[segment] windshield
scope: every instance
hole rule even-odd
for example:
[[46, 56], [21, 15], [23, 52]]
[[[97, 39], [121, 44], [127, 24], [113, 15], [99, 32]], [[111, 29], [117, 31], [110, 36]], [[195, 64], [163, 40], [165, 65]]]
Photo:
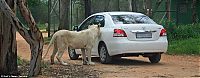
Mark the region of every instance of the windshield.
[[115, 24], [156, 24], [154, 21], [147, 16], [143, 15], [133, 16], [135, 15], [111, 15], [112, 19]]

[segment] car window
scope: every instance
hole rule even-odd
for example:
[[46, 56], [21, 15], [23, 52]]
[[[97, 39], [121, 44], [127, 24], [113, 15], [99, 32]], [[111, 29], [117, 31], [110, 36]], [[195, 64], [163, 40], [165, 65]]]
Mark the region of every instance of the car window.
[[95, 19], [93, 23], [94, 24], [100, 25], [100, 27], [104, 27], [105, 21], [105, 19], [103, 15], [98, 15], [94, 17], [96, 18]]
[[82, 30], [87, 29], [89, 25], [91, 25], [95, 18], [95, 16], [93, 16], [89, 18], [79, 27], [78, 31], [79, 29], [79, 31]]
[[111, 15], [112, 19], [115, 24], [154, 24], [156, 23], [147, 16], [143, 15], [136, 16], [129, 14], [131, 15]]
[[148, 24], [156, 24], [154, 21], [147, 16], [141, 15], [142, 16], [137, 16], [136, 15], [135, 20], [137, 23]]
[[100, 15], [95, 15], [97, 16], [93, 16], [89, 18], [80, 26], [78, 30], [80, 31], [81, 30], [87, 29], [89, 25], [96, 24], [96, 25], [100, 25], [100, 27], [104, 27], [105, 19], [104, 21], [104, 16]]

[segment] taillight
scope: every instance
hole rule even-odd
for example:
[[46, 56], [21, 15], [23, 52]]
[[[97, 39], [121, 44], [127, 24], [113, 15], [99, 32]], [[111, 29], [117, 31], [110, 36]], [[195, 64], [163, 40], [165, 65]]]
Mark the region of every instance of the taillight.
[[160, 36], [166, 36], [167, 34], [166, 30], [164, 29], [162, 29], [160, 33]]
[[114, 32], [113, 37], [127, 37], [127, 36], [124, 30], [120, 29], [114, 29]]

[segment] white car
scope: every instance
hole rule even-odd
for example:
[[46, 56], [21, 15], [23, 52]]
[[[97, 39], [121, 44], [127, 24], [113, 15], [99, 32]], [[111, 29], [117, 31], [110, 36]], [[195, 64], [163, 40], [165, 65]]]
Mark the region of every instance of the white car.
[[[159, 25], [147, 16], [143, 14], [139, 13], [131, 12], [103, 12], [101, 13], [97, 13], [90, 16], [83, 21], [79, 26], [75, 27], [75, 30], [80, 31], [88, 28], [88, 25], [94, 24], [98, 24], [102, 27], [100, 28], [101, 32], [101, 36], [99, 40], [95, 44], [95, 45], [92, 50], [92, 55], [100, 57], [101, 64], [102, 63], [110, 63], [112, 59], [112, 57], [116, 56], [120, 57], [131, 56], [137, 56], [141, 55], [145, 57], [148, 57], [151, 63], [157, 63], [159, 62], [161, 58], [161, 54], [166, 52], [167, 51], [168, 43], [166, 31], [163, 26]], [[72, 49], [68, 51], [69, 53], [70, 59], [74, 60], [78, 59], [79, 55], [81, 55], [81, 50], [79, 49]]]

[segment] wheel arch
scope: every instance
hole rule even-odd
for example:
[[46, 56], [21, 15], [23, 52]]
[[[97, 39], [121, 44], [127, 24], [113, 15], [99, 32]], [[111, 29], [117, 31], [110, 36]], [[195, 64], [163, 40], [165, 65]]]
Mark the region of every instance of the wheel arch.
[[[104, 45], [102, 44], [106, 45], [106, 43], [103, 41], [99, 41], [98, 46], [98, 54], [100, 55], [99, 51], [100, 45]], [[106, 46], [106, 47], [107, 47], [108, 46]]]

